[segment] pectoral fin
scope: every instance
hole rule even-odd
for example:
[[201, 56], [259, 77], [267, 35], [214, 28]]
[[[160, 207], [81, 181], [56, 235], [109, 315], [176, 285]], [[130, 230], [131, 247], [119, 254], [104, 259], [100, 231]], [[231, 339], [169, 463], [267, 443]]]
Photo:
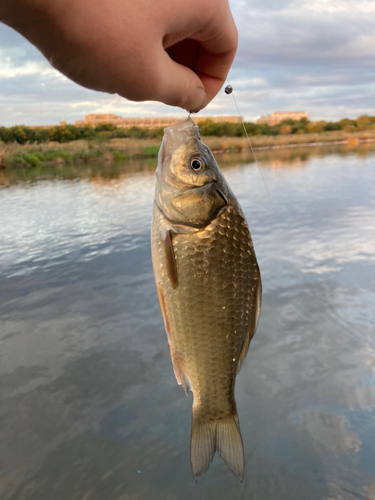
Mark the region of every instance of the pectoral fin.
[[169, 230], [165, 230], [160, 233], [162, 252], [163, 265], [166, 271], [172, 287], [174, 290], [178, 285], [178, 279], [176, 261], [173, 247], [171, 231]]

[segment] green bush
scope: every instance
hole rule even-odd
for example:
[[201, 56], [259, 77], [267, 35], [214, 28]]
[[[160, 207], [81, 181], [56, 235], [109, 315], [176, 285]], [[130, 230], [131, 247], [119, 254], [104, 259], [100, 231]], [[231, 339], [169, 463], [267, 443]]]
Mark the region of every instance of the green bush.
[[238, 145], [234, 144], [230, 144], [232, 145], [228, 145], [225, 149], [226, 152], [238, 152], [239, 150], [239, 149]]
[[23, 153], [23, 158], [26, 163], [31, 167], [37, 167], [41, 165], [41, 161], [43, 160], [43, 156], [42, 154], [37, 152], [32, 152], [34, 153]]
[[43, 159], [43, 154], [39, 152], [28, 152], [18, 151], [8, 159], [5, 159], [5, 166], [9, 166], [7, 165], [10, 164], [14, 167], [36, 167], [40, 166]]
[[149, 147], [145, 147], [144, 150], [145, 155], [149, 157], [153, 156], [157, 156], [159, 151], [159, 146], [147, 146]]
[[90, 149], [86, 151], [85, 159], [87, 160], [94, 159], [100, 157], [103, 153], [101, 149], [96, 148], [94, 149]]
[[129, 155], [125, 152], [118, 150], [113, 150], [112, 152], [113, 156], [116, 161], [125, 160], [129, 158]]
[[117, 127], [115, 124], [111, 123], [101, 123], [95, 127], [95, 131], [98, 132], [108, 131], [112, 131], [117, 129]]
[[49, 149], [43, 152], [43, 159], [46, 161], [52, 161], [57, 158], [61, 158], [65, 160], [65, 161], [69, 161], [73, 158], [72, 157], [70, 153], [61, 149], [55, 149], [57, 150]]
[[[259, 130], [259, 125], [256, 124], [251, 122], [245, 122], [244, 125], [246, 129], [248, 135], [257, 135], [260, 133]], [[245, 136], [244, 130], [243, 132], [243, 136]], [[243, 127], [242, 125], [242, 129], [243, 131]]]

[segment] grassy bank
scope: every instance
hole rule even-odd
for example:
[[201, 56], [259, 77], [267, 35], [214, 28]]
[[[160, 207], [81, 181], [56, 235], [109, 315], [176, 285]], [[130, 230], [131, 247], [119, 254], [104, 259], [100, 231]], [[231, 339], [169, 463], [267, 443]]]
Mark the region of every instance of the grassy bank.
[[[111, 163], [127, 160], [153, 158], [157, 156], [160, 143], [160, 139], [145, 139], [117, 138], [106, 141], [78, 140], [64, 143], [52, 142], [37, 144], [28, 144], [22, 145], [14, 143], [10, 144], [0, 143], [0, 166], [5, 169], [34, 168], [51, 165], [60, 166], [100, 161]], [[308, 146], [330, 144], [349, 144], [354, 145], [369, 142], [375, 142], [375, 130], [351, 133], [339, 131], [310, 134], [301, 134], [270, 136], [254, 136], [250, 138], [254, 151], [287, 148], [298, 146]], [[203, 137], [203, 141], [207, 144], [214, 153], [242, 153], [246, 154], [251, 152], [247, 139], [240, 137]]]
[[105, 162], [111, 162], [122, 161], [130, 159], [143, 159], [157, 156], [160, 144], [160, 140], [152, 139], [113, 139], [106, 142], [101, 142], [82, 140], [77, 140], [65, 143], [51, 142], [34, 145], [28, 144], [23, 145], [15, 144], [0, 144], [0, 165], [4, 168], [16, 168], [39, 167], [45, 165], [53, 165], [57, 166], [61, 165], [85, 163], [98, 161]]

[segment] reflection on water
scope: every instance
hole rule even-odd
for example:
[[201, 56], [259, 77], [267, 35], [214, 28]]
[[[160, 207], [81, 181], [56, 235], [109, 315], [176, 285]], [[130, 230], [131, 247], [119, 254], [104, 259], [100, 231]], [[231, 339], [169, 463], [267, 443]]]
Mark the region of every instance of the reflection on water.
[[246, 456], [245, 480], [241, 485], [218, 458], [196, 485], [190, 477], [189, 452], [191, 401], [175, 382], [153, 281], [150, 258], [149, 237], [155, 162], [78, 166], [40, 171], [2, 172], [0, 246], [0, 500], [74, 500], [207, 499], [342, 500], [375, 498], [375, 205], [375, 150], [369, 147], [311, 148], [257, 152], [270, 199], [255, 164], [244, 157], [229, 155], [217, 158], [242, 205], [252, 231], [263, 278], [264, 292], [260, 325], [237, 383], [236, 391]]
[[[124, 162], [117, 162], [109, 161], [102, 163], [94, 161], [84, 165], [52, 165], [33, 168], [11, 169], [0, 169], [0, 186], [8, 186], [20, 182], [34, 182], [42, 180], [51, 180], [62, 179], [67, 180], [84, 179], [99, 184], [106, 183], [110, 180], [121, 179], [126, 175], [133, 175], [137, 173], [149, 174], [155, 171], [157, 163], [157, 158], [150, 158], [146, 160], [132, 160]], [[285, 167], [304, 168], [310, 158], [332, 155], [348, 156], [353, 154], [359, 158], [365, 158], [375, 152], [375, 143], [366, 143], [359, 145], [333, 145], [323, 146], [289, 147], [281, 149], [256, 150], [256, 158], [264, 168], [276, 169]], [[249, 151], [241, 153], [231, 153], [219, 155], [221, 169], [229, 168], [235, 165], [245, 165], [255, 162], [253, 155]]]
[[85, 164], [51, 165], [32, 168], [8, 169], [0, 170], [0, 186], [8, 186], [20, 182], [34, 182], [42, 180], [68, 180], [83, 179], [92, 181], [100, 184], [108, 182], [110, 180], [122, 178], [125, 174], [130, 175], [138, 173], [144, 173], [148, 174], [154, 172], [157, 164], [157, 159], [151, 158], [146, 160], [132, 160], [125, 162], [92, 162]]

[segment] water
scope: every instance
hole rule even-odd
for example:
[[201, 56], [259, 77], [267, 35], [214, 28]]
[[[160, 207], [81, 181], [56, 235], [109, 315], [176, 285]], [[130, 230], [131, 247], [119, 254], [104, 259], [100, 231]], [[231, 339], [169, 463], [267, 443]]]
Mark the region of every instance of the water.
[[53, 169], [41, 171], [2, 172], [0, 198], [0, 500], [113, 500], [168, 499], [340, 500], [375, 499], [375, 149], [320, 148], [258, 153], [270, 196], [269, 200], [256, 166], [246, 158], [230, 156], [218, 158], [249, 222], [263, 278], [263, 306], [259, 327], [235, 388], [246, 456], [245, 479], [241, 485], [217, 456], [208, 472], [195, 485], [190, 474], [189, 453], [191, 398], [175, 382], [151, 269], [149, 235], [154, 183], [154, 162]]

